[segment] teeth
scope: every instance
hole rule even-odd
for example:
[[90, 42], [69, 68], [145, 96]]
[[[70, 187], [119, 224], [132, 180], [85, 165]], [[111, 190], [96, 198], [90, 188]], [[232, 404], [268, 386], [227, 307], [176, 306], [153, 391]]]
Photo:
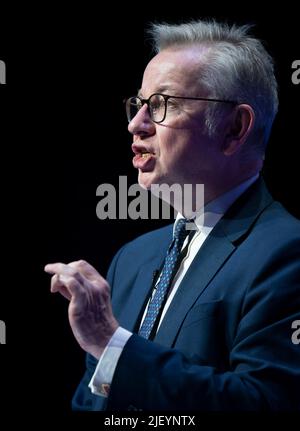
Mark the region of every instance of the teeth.
[[151, 154], [147, 152], [148, 153], [142, 153], [141, 157], [144, 158], [148, 158]]

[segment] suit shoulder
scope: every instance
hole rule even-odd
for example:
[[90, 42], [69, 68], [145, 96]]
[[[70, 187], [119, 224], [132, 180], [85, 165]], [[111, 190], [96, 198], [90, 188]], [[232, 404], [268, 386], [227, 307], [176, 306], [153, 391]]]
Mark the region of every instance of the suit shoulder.
[[166, 226], [146, 233], [139, 236], [125, 245], [127, 249], [130, 248], [134, 248], [135, 250], [139, 248], [143, 248], [151, 245], [153, 248], [154, 244], [156, 248], [165, 243], [171, 241], [172, 234], [173, 224], [171, 224]]
[[272, 232], [278, 236], [283, 236], [287, 239], [293, 238], [294, 239], [300, 239], [300, 221], [292, 215], [277, 201], [273, 201], [273, 203], [262, 213], [260, 222], [264, 222], [261, 225], [267, 233], [268, 231]]

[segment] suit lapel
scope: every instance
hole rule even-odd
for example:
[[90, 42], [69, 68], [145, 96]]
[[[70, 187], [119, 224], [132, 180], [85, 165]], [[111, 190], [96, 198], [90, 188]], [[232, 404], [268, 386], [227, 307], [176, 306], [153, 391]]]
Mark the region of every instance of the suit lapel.
[[180, 287], [177, 291], [156, 335], [155, 341], [160, 343], [166, 346], [171, 347], [183, 321], [186, 315], [195, 302], [205, 289], [214, 275], [234, 250], [235, 248], [232, 244], [226, 237], [220, 228], [216, 227], [206, 240], [197, 254], [182, 281]]

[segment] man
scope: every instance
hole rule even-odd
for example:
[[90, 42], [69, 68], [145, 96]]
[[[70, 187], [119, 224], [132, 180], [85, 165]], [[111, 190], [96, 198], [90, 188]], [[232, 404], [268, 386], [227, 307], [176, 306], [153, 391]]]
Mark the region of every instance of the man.
[[[204, 208], [199, 195], [193, 195], [194, 213], [185, 210], [175, 198], [172, 203], [179, 212], [175, 224], [144, 235], [124, 246], [114, 258], [106, 280], [85, 261], [46, 265], [46, 272], [53, 273], [51, 291], [60, 293], [70, 300], [69, 319], [75, 338], [87, 354], [87, 370], [73, 400], [73, 408], [77, 410], [233, 410], [298, 410], [300, 405], [300, 348], [291, 341], [293, 322], [300, 318], [300, 223], [286, 212], [269, 194], [259, 174], [263, 164], [265, 148], [277, 109], [277, 89], [272, 60], [259, 41], [248, 34], [249, 28], [199, 21], [178, 25], [154, 25], [151, 32], [157, 52], [145, 69], [142, 85], [138, 95], [127, 100], [126, 105], [130, 132], [133, 136], [134, 165], [138, 170], [138, 183], [148, 190], [153, 185], [204, 184]], [[185, 233], [187, 219], [193, 227], [189, 234]]]

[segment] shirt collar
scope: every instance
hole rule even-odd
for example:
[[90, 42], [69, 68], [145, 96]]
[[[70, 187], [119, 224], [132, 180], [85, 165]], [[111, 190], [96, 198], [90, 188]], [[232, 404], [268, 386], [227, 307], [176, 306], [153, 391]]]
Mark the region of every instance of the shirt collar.
[[[196, 213], [194, 220], [197, 230], [201, 230], [206, 227], [210, 228], [214, 226], [217, 222], [225, 213], [234, 202], [258, 179], [259, 175], [258, 173], [256, 174], [227, 192], [219, 196], [215, 199], [209, 202]], [[173, 233], [178, 220], [185, 217], [182, 214], [178, 213], [175, 221], [173, 229]]]

